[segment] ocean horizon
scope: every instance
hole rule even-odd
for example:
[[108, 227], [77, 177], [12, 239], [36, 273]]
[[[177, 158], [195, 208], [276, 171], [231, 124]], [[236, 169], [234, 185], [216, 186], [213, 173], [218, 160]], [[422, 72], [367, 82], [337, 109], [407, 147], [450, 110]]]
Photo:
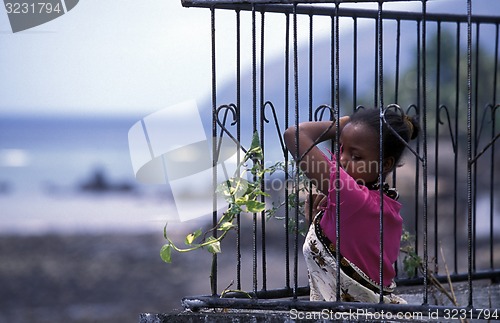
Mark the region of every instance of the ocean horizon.
[[[128, 144], [128, 129], [141, 118], [121, 117], [87, 117], [83, 118], [71, 117], [26, 117], [0, 117], [0, 203], [2, 207], [0, 214], [0, 234], [42, 234], [54, 232], [63, 233], [140, 232], [162, 231], [164, 225], [170, 214], [175, 213], [175, 206], [168, 185], [146, 185], [136, 181], [131, 162]], [[180, 129], [168, 129], [174, 134], [185, 133]]]

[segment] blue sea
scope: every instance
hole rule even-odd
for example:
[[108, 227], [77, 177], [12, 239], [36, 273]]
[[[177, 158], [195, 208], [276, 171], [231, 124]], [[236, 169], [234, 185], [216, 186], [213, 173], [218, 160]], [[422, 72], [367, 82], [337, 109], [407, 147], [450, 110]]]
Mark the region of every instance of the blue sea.
[[[0, 117], [0, 234], [44, 234], [50, 232], [72, 233], [77, 232], [128, 231], [134, 232], [153, 231], [161, 232], [167, 216], [173, 206], [167, 185], [145, 185], [137, 182], [132, 167], [128, 144], [128, 129], [141, 118], [88, 117], [84, 118], [68, 117]], [[177, 133], [182, 133], [180, 129], [171, 129]]]
[[91, 118], [87, 119], [67, 118], [0, 118], [0, 143], [2, 172], [0, 176], [2, 182], [6, 182], [14, 192], [38, 191], [51, 186], [56, 187], [72, 187], [87, 176], [95, 169], [102, 169], [107, 175], [116, 179], [128, 180], [133, 179], [133, 174], [128, 153], [127, 131], [134, 121], [126, 119], [107, 119]]

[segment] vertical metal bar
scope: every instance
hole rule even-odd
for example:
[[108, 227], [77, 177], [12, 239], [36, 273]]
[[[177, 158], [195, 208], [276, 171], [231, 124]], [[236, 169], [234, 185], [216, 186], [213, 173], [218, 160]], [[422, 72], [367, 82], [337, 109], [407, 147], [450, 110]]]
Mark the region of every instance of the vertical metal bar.
[[423, 238], [424, 257], [423, 261], [425, 265], [424, 268], [424, 284], [426, 287], [424, 293], [424, 303], [427, 303], [428, 297], [427, 279], [428, 271], [428, 223], [427, 204], [428, 200], [427, 189], [427, 56], [426, 58], [427, 48], [426, 44], [427, 40], [427, 0], [423, 0], [422, 3], [422, 49], [423, 53], [422, 62], [422, 115], [423, 126], [422, 128], [423, 142], [423, 163], [422, 167], [423, 187], [423, 219], [424, 223]]
[[[216, 85], [216, 45], [215, 22], [215, 8], [211, 7], [211, 35], [212, 57], [212, 138], [217, 138], [217, 124], [216, 119], [217, 117], [216, 112], [217, 108], [216, 95], [217, 90]], [[211, 279], [211, 292], [214, 297], [217, 293], [217, 255], [215, 252], [212, 256]], [[216, 146], [214, 141], [212, 147], [212, 188], [214, 193], [216, 191], [217, 181]], [[214, 228], [217, 223], [217, 200], [215, 194], [213, 196], [213, 211], [212, 220]], [[213, 235], [217, 236], [216, 230], [214, 230]]]
[[[262, 151], [265, 157], [264, 122], [264, 98], [265, 92], [264, 88], [265, 86], [264, 82], [265, 74], [265, 47], [264, 43], [265, 31], [265, 13], [263, 10], [261, 13], [261, 36], [260, 41], [261, 45], [260, 58], [261, 63], [260, 72], [260, 109], [261, 113], [260, 118], [260, 136]], [[266, 267], [267, 263], [266, 258], [266, 218], [265, 211], [261, 211], [261, 239], [262, 261], [262, 290], [267, 290], [267, 278]], [[264, 182], [261, 182], [261, 188], [264, 192]], [[265, 197], [261, 195], [261, 201], [265, 203]]]
[[[471, 87], [473, 86], [472, 92], [474, 103], [473, 102], [474, 110], [474, 127], [475, 138], [473, 148], [473, 156], [477, 155], [479, 145], [480, 137], [478, 124], [479, 116], [478, 112], [479, 108], [478, 98], [479, 68], [479, 46], [480, 24], [476, 24], [476, 35], [475, 58], [474, 64], [475, 70], [474, 81], [472, 84], [472, 64], [471, 67]], [[476, 271], [476, 257], [477, 249], [476, 251], [477, 231], [477, 214], [476, 210], [477, 202], [477, 161], [473, 165], [473, 183], [472, 187], [473, 193], [473, 201], [472, 226], [472, 243], [473, 271]], [[471, 65], [472, 63], [472, 56], [471, 58]], [[471, 32], [471, 38], [472, 36], [472, 30]], [[471, 49], [471, 55], [472, 53], [472, 47]]]
[[[395, 59], [396, 57], [395, 64], [395, 76], [394, 95], [394, 99], [393, 103], [398, 104], [399, 98], [399, 93], [400, 71], [400, 60], [401, 38], [401, 23], [400, 19], [396, 19], [396, 48]], [[393, 187], [397, 187], [397, 169], [392, 170], [392, 183]], [[396, 273], [398, 272], [397, 263], [395, 265]]]
[[497, 78], [498, 73], [495, 72], [498, 71], [499, 48], [500, 44], [499, 43], [499, 36], [500, 30], [499, 32], [500, 25], [496, 23], [495, 28], [495, 54], [494, 71], [495, 71], [494, 75], [493, 88], [493, 92], [492, 101], [493, 105], [496, 105], [497, 101], [497, 97], [496, 96], [498, 79]]
[[473, 197], [472, 186], [472, 92], [471, 76], [472, 54], [471, 50], [472, 46], [472, 23], [471, 19], [472, 15], [472, 0], [467, 0], [467, 161], [468, 159], [467, 168], [467, 198], [468, 208], [467, 216], [468, 238], [468, 306], [473, 307], [472, 280], [473, 261], [472, 256], [472, 201]]
[[[313, 35], [313, 15], [309, 15], [309, 59], [308, 63], [309, 71], [309, 79], [308, 77], [309, 85], [309, 94], [308, 117], [308, 121], [312, 121], [313, 117], [313, 67], [314, 69], [313, 62], [313, 50], [314, 46]], [[310, 218], [306, 220], [312, 223], [312, 219], [313, 215], [312, 213], [313, 203], [312, 196], [313, 185], [311, 181], [308, 186], [309, 192], [308, 196], [309, 202], [309, 212]]]
[[335, 64], [336, 46], [335, 42], [338, 40], [334, 37], [336, 36], [335, 29], [335, 17], [334, 15], [330, 17], [330, 24], [331, 22], [330, 31], [331, 35], [330, 40], [330, 85], [331, 94], [330, 92], [331, 100], [331, 105], [334, 106], [335, 102]]
[[[415, 207], [415, 251], [417, 255], [419, 254], [420, 236], [419, 234], [420, 230], [420, 217], [418, 216], [420, 211], [419, 194], [419, 187], [420, 173], [419, 160], [418, 156], [415, 156], [415, 166], [416, 164], [415, 175], [414, 195]], [[421, 101], [421, 59], [422, 55], [421, 50], [421, 21], [417, 21], [417, 74], [416, 78], [417, 92], [417, 114], [420, 115]], [[418, 154], [420, 151], [420, 138], [416, 144], [417, 144], [416, 150]]]
[[314, 47], [313, 34], [313, 14], [309, 15], [309, 121], [313, 120], [312, 119], [313, 103], [313, 70], [314, 66], [313, 61], [313, 56], [314, 52], [313, 51]]
[[460, 49], [460, 39], [461, 35], [460, 30], [461, 30], [460, 23], [457, 23], [456, 36], [456, 64], [455, 71], [456, 69], [455, 90], [455, 127], [454, 132], [457, 139], [455, 143], [454, 168], [454, 202], [453, 206], [454, 222], [453, 227], [454, 225], [453, 233], [454, 231], [454, 273], [458, 273], [458, 147], [458, 129], [459, 123], [460, 91], [460, 62], [461, 58]]
[[[335, 108], [337, 123], [336, 121], [335, 142], [335, 150], [336, 166], [335, 170], [336, 212], [336, 262], [340, 265], [340, 247], [341, 243], [340, 224], [341, 220], [340, 203], [340, 184], [338, 179], [340, 178], [340, 147], [339, 143], [340, 133], [339, 121], [340, 117], [339, 112], [339, 68], [340, 64], [339, 59], [339, 2], [335, 2], [335, 15], [331, 18], [332, 30], [332, 36], [331, 71], [332, 83], [334, 84], [332, 94], [332, 101]], [[341, 294], [340, 285], [340, 266], [338, 265], [336, 275], [337, 284], [336, 285], [336, 297], [337, 301], [340, 301]]]
[[[236, 114], [237, 122], [237, 138], [238, 142], [241, 142], [241, 22], [240, 11], [236, 9], [236, 78], [237, 83], [236, 88], [236, 92], [237, 94], [236, 101], [237, 110], [236, 108], [237, 116]], [[241, 217], [239, 213], [236, 218], [237, 224], [237, 270], [236, 285], [238, 290], [241, 290]], [[241, 160], [241, 155], [239, 148], [237, 151], [237, 163], [239, 164]], [[240, 175], [238, 169], [238, 176]]]
[[[256, 21], [256, 13], [255, 4], [252, 4], [252, 100], [253, 104], [252, 106], [253, 122], [252, 133], [255, 133], [257, 130], [257, 56]], [[257, 215], [254, 213], [252, 218], [253, 222], [253, 287], [253, 291], [257, 293]]]
[[[289, 92], [290, 82], [289, 78], [290, 56], [290, 15], [286, 13], [285, 40], [285, 73], [284, 77], [285, 83], [284, 85], [285, 89], [285, 96], [284, 100], [285, 104], [285, 129], [289, 128]], [[290, 220], [289, 208], [290, 210], [288, 189], [285, 189], [285, 240], [285, 264], [286, 268], [285, 277], [285, 281], [287, 289], [291, 288], [290, 287], [290, 265], [289, 242], [289, 226]], [[285, 152], [285, 183], [289, 183], [289, 156], [288, 152]]]
[[[299, 129], [299, 80], [298, 47], [298, 22], [297, 5], [295, 2], [293, 5], [293, 52], [294, 96], [295, 125], [296, 127], [296, 151], [299, 151], [298, 133]], [[299, 212], [298, 207], [296, 207], [295, 214], [294, 243], [294, 285], [293, 289], [294, 298], [297, 298], [298, 286], [298, 260], [299, 246], [298, 241], [299, 236], [298, 232], [299, 216]], [[297, 168], [296, 180], [295, 184], [296, 186], [295, 191], [296, 195], [295, 198], [296, 206], [299, 206], [299, 200], [298, 187], [300, 183], [299, 173]]]
[[[435, 149], [434, 153], [435, 167], [434, 171], [436, 179], [440, 178], [439, 177], [439, 141], [440, 108], [439, 110], [440, 104], [441, 66], [441, 22], [437, 22], [437, 43], [436, 72], [436, 98], [435, 105], [436, 109], [435, 126]], [[434, 272], [437, 273], [438, 271], [438, 244], [439, 240], [438, 233], [438, 212], [439, 200], [438, 195], [439, 185], [439, 181], [435, 180], [434, 191], [434, 197], [435, 195], [434, 204]]]
[[[380, 32], [379, 27], [378, 20], [376, 20], [375, 23], [375, 49], [374, 56], [375, 54], [374, 65], [374, 107], [377, 107], [379, 102], [378, 93], [379, 95], [379, 69], [378, 71], [379, 65], [378, 66], [379, 58], [379, 53], [377, 44], [378, 38], [378, 36]], [[378, 16], [377, 19], [379, 19]]]
[[358, 19], [355, 17], [353, 17], [353, 82], [352, 89], [353, 87], [352, 106], [352, 111], [354, 112], [356, 108], [357, 104], [357, 78], [358, 70], [357, 72], [358, 62]]
[[[401, 23], [400, 19], [397, 19], [396, 37], [396, 58], [395, 81], [395, 89], [394, 104], [398, 104], [399, 93], [400, 71], [400, 61], [401, 39]], [[392, 173], [392, 183], [393, 187], [397, 187], [397, 171], [395, 168]], [[396, 275], [400, 274], [399, 273], [398, 262], [396, 262], [395, 265]]]
[[255, 4], [252, 4], [251, 18], [252, 20], [252, 117], [253, 115], [252, 122], [252, 130], [253, 132], [257, 131], [257, 53], [256, 24], [256, 11]]
[[[398, 105], [399, 97], [399, 93], [400, 71], [400, 62], [401, 40], [401, 22], [399, 18], [395, 21], [397, 22], [396, 39], [396, 59], [395, 80], [395, 92], [394, 103]], [[394, 176], [394, 181], [395, 181], [395, 177]]]
[[[490, 269], [494, 269], [494, 204], [494, 197], [495, 169], [494, 165], [495, 157], [495, 145], [492, 145], [491, 149], [490, 172]], [[496, 129], [496, 112], [498, 107], [496, 106], [497, 74], [498, 69], [499, 39], [499, 26], [500, 25], [496, 24], [495, 41], [495, 48], [494, 77], [493, 84], [492, 107], [492, 140], [495, 135]]]
[[377, 36], [376, 40], [378, 71], [377, 78], [379, 93], [378, 97], [379, 101], [378, 104], [380, 116], [379, 125], [379, 179], [379, 199], [380, 203], [379, 220], [379, 282], [380, 286], [379, 297], [379, 302], [384, 303], [383, 285], [384, 277], [383, 269], [384, 271], [384, 238], [383, 240], [384, 232], [384, 203], [383, 196], [384, 198], [383, 185], [384, 181], [383, 174], [384, 152], [384, 123], [383, 118], [385, 109], [384, 104], [383, 79], [384, 81], [383, 56], [383, 21], [382, 17], [383, 7], [383, 1], [380, 1], [378, 7], [378, 12], [376, 21], [377, 27]]
[[[490, 269], [494, 269], [494, 210], [495, 210], [494, 206], [495, 198], [494, 193], [495, 173], [495, 169], [494, 165], [495, 161], [495, 144], [491, 145], [490, 168], [490, 235], [490, 240], [489, 238], [490, 244]], [[491, 109], [492, 119], [491, 140], [493, 141], [495, 136], [496, 130], [496, 114], [497, 106], [492, 105]]]

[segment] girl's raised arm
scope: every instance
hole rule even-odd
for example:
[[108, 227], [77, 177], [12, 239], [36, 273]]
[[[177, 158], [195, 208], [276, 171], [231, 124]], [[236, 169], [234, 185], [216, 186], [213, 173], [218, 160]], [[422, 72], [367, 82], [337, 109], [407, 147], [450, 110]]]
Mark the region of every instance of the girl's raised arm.
[[[321, 150], [314, 145], [320, 142], [335, 138], [336, 126], [333, 121], [320, 121], [316, 122], [305, 122], [299, 124], [298, 135], [298, 142], [296, 138], [297, 133], [295, 125], [285, 131], [284, 136], [285, 142], [288, 149], [306, 175], [316, 186], [323, 194], [328, 194], [330, 174], [330, 164], [328, 160]], [[349, 116], [340, 118], [339, 128], [342, 129], [349, 121]]]

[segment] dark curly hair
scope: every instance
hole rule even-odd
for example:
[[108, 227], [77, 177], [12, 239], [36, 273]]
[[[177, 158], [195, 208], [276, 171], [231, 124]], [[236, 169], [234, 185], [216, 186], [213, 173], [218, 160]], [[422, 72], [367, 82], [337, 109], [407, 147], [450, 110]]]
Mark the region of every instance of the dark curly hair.
[[[383, 117], [383, 129], [384, 158], [393, 157], [395, 161], [395, 166], [399, 166], [402, 155], [406, 146], [406, 144], [394, 133], [397, 133], [404, 141], [408, 142], [413, 139], [417, 138], [420, 130], [419, 124], [416, 117], [412, 117], [406, 114], [398, 107], [396, 108], [388, 108], [384, 110]], [[359, 107], [350, 117], [350, 122], [364, 124], [370, 127], [378, 134], [380, 130], [380, 126], [381, 114], [379, 109], [373, 108], [369, 108]]]

